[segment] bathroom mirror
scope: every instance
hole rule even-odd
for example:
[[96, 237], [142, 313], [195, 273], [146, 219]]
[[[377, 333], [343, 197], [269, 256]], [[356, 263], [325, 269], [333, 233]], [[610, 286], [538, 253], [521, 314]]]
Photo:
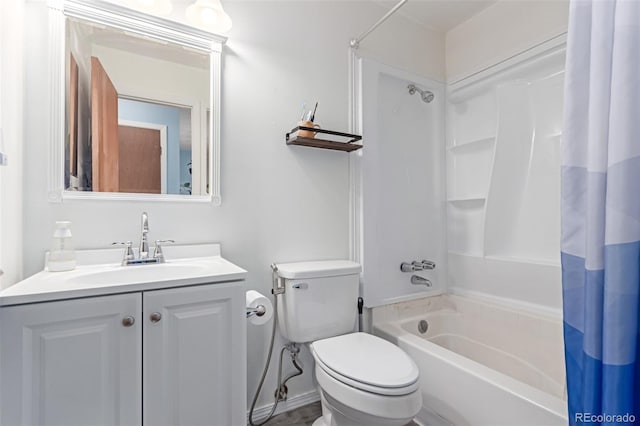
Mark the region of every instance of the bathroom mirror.
[[220, 201], [219, 185], [220, 62], [221, 48], [226, 39], [217, 35], [106, 2], [81, 0], [62, 0], [57, 4], [50, 2], [51, 42], [52, 81], [53, 116], [52, 123], [52, 161], [49, 197], [53, 202], [69, 198], [136, 199], [181, 201]]

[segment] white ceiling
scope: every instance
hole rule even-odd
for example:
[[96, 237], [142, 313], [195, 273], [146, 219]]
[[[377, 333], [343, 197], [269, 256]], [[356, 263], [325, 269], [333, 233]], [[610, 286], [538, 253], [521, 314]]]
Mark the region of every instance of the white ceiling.
[[[445, 32], [465, 21], [482, 10], [495, 3], [498, 0], [407, 0], [409, 1], [398, 10], [398, 14], [432, 29]], [[336, 0], [339, 1], [370, 1], [379, 4], [381, 6], [381, 17], [401, 0]], [[187, 6], [196, 0], [172, 0], [173, 4]], [[229, 3], [246, 1], [248, 0], [222, 0], [222, 4]], [[288, 0], [292, 1], [337, 1], [335, 0]], [[131, 0], [109, 0], [112, 1], [133, 1]]]
[[[494, 3], [498, 0], [408, 0], [398, 11], [397, 13], [420, 24], [432, 29], [445, 32], [453, 28]], [[400, 1], [398, 0], [373, 0], [388, 9], [390, 9]]]
[[[482, 10], [497, 2], [497, 0], [409, 0], [396, 12], [404, 17], [434, 30], [445, 32], [465, 21]], [[329, 1], [366, 1], [375, 3], [381, 6], [381, 17], [401, 0], [287, 0], [290, 1]], [[194, 3], [196, 0], [170, 0], [173, 4], [183, 9], [190, 4]], [[111, 2], [124, 5], [131, 4], [142, 0], [107, 0]], [[222, 0], [223, 6], [227, 3], [250, 1], [257, 1], [255, 0]]]

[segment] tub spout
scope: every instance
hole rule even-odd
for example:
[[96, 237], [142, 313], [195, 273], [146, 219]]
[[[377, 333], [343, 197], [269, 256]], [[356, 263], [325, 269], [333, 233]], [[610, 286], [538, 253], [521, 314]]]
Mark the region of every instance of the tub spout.
[[411, 284], [416, 285], [424, 285], [427, 287], [432, 287], [432, 283], [430, 280], [417, 275], [412, 275], [411, 278]]

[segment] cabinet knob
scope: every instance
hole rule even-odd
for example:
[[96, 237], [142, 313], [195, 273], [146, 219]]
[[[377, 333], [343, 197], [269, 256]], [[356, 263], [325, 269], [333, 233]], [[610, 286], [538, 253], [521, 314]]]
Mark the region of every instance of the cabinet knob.
[[157, 312], [155, 312], [150, 315], [150, 320], [152, 323], [156, 323], [160, 321], [162, 317], [161, 313]]
[[132, 316], [127, 316], [123, 318], [122, 322], [123, 326], [128, 327], [129, 327], [133, 326], [135, 322], [135, 318]]

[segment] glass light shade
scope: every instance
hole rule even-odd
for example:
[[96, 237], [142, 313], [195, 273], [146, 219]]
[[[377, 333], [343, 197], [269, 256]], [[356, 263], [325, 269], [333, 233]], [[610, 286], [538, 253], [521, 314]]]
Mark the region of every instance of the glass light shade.
[[186, 19], [193, 25], [215, 33], [224, 33], [229, 31], [233, 25], [230, 17], [224, 10], [219, 0], [196, 0], [195, 3], [187, 7], [186, 12]]

